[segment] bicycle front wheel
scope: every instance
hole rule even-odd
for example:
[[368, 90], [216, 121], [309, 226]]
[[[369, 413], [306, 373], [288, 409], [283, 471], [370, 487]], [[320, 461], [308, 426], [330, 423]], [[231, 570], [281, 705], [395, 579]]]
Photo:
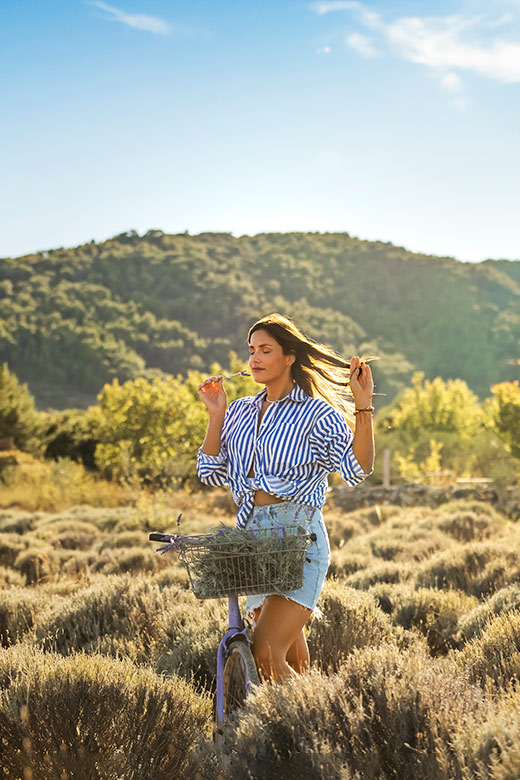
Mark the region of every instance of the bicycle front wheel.
[[235, 710], [242, 706], [255, 685], [259, 686], [260, 682], [255, 662], [249, 646], [243, 639], [237, 639], [230, 643], [228, 656], [225, 663], [223, 673], [223, 693], [224, 713], [227, 717]]

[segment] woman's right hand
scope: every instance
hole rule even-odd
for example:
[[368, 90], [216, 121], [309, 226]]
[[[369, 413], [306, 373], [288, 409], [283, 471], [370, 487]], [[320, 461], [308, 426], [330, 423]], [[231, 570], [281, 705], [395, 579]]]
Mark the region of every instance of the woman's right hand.
[[223, 376], [218, 377], [211, 377], [205, 380], [198, 388], [198, 392], [200, 397], [208, 409], [209, 414], [225, 414], [227, 403], [227, 397], [226, 392], [223, 386]]

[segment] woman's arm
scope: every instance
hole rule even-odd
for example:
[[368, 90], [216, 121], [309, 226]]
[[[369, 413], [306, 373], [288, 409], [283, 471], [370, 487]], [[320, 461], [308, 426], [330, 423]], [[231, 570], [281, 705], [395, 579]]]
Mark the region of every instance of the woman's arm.
[[203, 443], [201, 449], [204, 454], [215, 456], [219, 454], [221, 449], [221, 436], [225, 413], [210, 413], [206, 435]]
[[[372, 412], [361, 412], [356, 415], [356, 423], [352, 447], [354, 455], [365, 472], [372, 472], [374, 467], [374, 438], [372, 420]], [[365, 408], [364, 406], [357, 408]]]
[[208, 425], [206, 435], [201, 450], [204, 454], [215, 456], [219, 454], [221, 446], [221, 434], [226, 412], [227, 398], [225, 390], [223, 386], [223, 376], [218, 377], [211, 377], [203, 382], [198, 388], [199, 396], [204, 403], [207, 409], [209, 417]]
[[209, 414], [209, 419], [205, 439], [197, 454], [197, 472], [200, 480], [205, 484], [215, 486], [223, 486], [227, 484], [227, 455], [223, 433], [223, 428], [226, 415], [226, 408], [227, 398], [222, 383], [222, 377], [212, 377], [200, 385], [198, 389], [199, 395], [206, 406]]
[[[352, 448], [355, 457], [365, 472], [372, 472], [374, 467], [374, 438], [371, 411], [364, 411], [356, 414], [356, 423]], [[355, 402], [356, 409], [365, 409], [372, 406], [372, 398], [374, 386], [370, 366], [364, 362], [360, 362], [359, 356], [353, 356], [350, 361], [350, 386]]]

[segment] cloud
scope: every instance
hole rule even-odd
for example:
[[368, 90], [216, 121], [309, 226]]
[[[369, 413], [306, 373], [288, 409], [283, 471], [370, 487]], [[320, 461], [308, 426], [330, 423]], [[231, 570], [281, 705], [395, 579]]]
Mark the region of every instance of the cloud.
[[[495, 30], [507, 23], [511, 25], [511, 14], [505, 14], [491, 21], [484, 16], [467, 17], [460, 15], [433, 17], [400, 17], [389, 23], [383, 21], [380, 15], [370, 10], [362, 2], [337, 0], [337, 2], [315, 2], [310, 7], [319, 15], [337, 11], [350, 11], [362, 25], [379, 34], [383, 40], [398, 57], [422, 65], [442, 74], [455, 69], [469, 71], [505, 83], [520, 83], [520, 44], [502, 37], [497, 37]], [[356, 46], [356, 38], [346, 42], [365, 56], [361, 45]]]
[[495, 28], [509, 23], [514, 22], [514, 18], [513, 14], [509, 13], [505, 13], [500, 17], [496, 20], [489, 22], [487, 26], [491, 28]]
[[450, 91], [456, 92], [462, 90], [462, 82], [460, 78], [457, 74], [453, 73], [446, 73], [440, 80], [441, 85]]
[[475, 27], [481, 18], [467, 20], [459, 16], [450, 17], [402, 18], [386, 27], [385, 32], [387, 39], [402, 57], [434, 69], [450, 69], [455, 68], [472, 71], [496, 80], [508, 83], [520, 82], [520, 44], [498, 39], [475, 43], [463, 40], [462, 31], [469, 26]]
[[324, 45], [324, 46], [316, 50], [316, 53], [319, 54], [329, 54], [331, 51], [331, 47], [327, 45]]
[[464, 86], [462, 80], [456, 73], [449, 72], [442, 75], [439, 81], [441, 87], [451, 94], [451, 104], [460, 111], [464, 112], [468, 109], [470, 102], [468, 98], [464, 93]]
[[161, 35], [169, 35], [172, 30], [172, 26], [166, 22], [156, 17], [142, 14], [129, 14], [125, 12], [97, 0], [93, 0], [89, 3], [95, 6], [111, 15], [113, 20], [118, 21], [133, 28], [150, 32]]
[[380, 52], [374, 47], [370, 38], [364, 35], [357, 33], [353, 33], [346, 37], [346, 44], [358, 52], [362, 56], [366, 58], [374, 58], [380, 56]]
[[350, 10], [354, 11], [362, 23], [367, 26], [376, 27], [380, 25], [380, 15], [366, 8], [362, 3], [355, 0], [334, 0], [331, 2], [316, 2], [311, 5], [311, 8], [320, 15], [336, 11]]

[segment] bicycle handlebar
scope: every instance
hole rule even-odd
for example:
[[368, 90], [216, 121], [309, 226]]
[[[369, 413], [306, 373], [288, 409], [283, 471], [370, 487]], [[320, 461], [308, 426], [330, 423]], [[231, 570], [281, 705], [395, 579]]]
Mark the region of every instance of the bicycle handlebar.
[[157, 532], [153, 532], [149, 534], [149, 540], [151, 541], [155, 541], [168, 543], [171, 539], [171, 535], [159, 533]]

